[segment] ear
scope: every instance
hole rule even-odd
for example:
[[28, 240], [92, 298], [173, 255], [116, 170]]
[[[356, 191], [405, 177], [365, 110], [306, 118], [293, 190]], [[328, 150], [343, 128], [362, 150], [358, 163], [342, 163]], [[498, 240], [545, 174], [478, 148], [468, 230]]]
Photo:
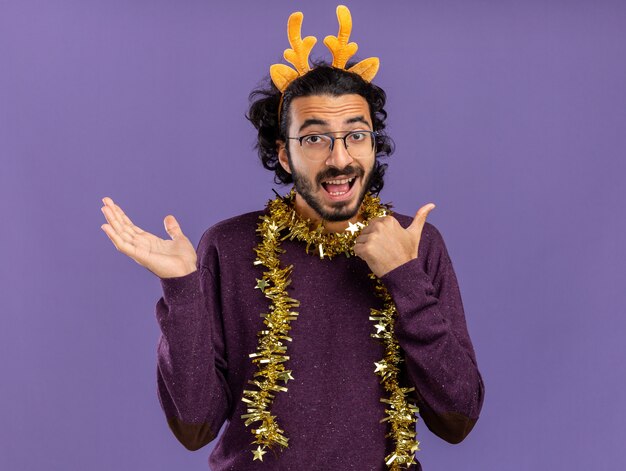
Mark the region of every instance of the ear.
[[287, 173], [291, 174], [291, 170], [289, 165], [289, 161], [286, 148], [286, 143], [281, 140], [277, 140], [276, 143], [278, 154], [279, 162], [283, 168]]

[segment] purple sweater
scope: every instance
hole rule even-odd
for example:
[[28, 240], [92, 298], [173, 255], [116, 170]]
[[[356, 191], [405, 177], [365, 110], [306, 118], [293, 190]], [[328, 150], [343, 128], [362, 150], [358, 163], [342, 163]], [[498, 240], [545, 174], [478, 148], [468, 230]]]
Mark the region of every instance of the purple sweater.
[[[243, 389], [255, 389], [248, 383], [257, 369], [248, 356], [257, 349], [257, 333], [264, 328], [260, 314], [268, 310], [269, 301], [259, 289], [254, 289], [264, 267], [254, 266], [258, 219], [266, 210], [244, 214], [218, 223], [204, 233], [198, 245], [198, 270], [183, 277], [160, 279], [164, 296], [157, 303], [156, 314], [162, 333], [158, 346], [158, 396], [171, 430], [184, 447], [194, 451], [213, 441], [223, 424], [227, 424], [208, 461], [211, 470], [385, 470], [384, 457], [393, 450], [387, 423], [379, 423], [384, 416], [383, 388], [374, 372], [374, 362], [383, 359], [384, 346], [369, 335], [376, 331], [369, 317], [371, 307], [381, 308], [381, 300], [375, 296], [369, 268], [361, 258], [340, 255], [330, 260], [304, 253], [305, 243], [284, 240], [281, 266], [293, 264], [292, 282], [288, 290], [300, 302], [299, 317], [291, 323], [293, 342], [287, 343], [289, 359], [285, 365], [295, 376], [287, 385], [289, 391], [277, 393], [271, 410], [289, 440], [289, 447], [275, 455], [271, 450], [263, 456], [263, 461], [253, 461], [251, 429], [244, 426], [245, 403], [241, 401]], [[477, 421], [484, 397], [484, 388], [467, 330], [458, 283], [441, 234], [428, 221], [422, 231], [418, 259], [403, 264], [381, 278], [397, 306], [395, 333], [404, 354], [402, 386], [414, 386], [421, 418], [433, 433], [452, 444], [463, 440]], [[405, 229], [413, 218], [393, 213]], [[428, 453], [428, 437], [418, 437], [423, 449], [416, 454]]]

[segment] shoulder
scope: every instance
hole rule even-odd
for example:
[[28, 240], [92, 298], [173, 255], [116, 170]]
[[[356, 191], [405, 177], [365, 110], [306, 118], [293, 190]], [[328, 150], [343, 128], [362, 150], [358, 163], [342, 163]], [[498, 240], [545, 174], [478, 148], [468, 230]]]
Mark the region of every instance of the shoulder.
[[201, 264], [208, 266], [212, 264], [211, 259], [226, 254], [235, 254], [250, 250], [256, 242], [256, 230], [260, 217], [265, 214], [266, 210], [259, 210], [235, 216], [221, 221], [208, 228], [203, 234], [198, 245], [198, 254]]
[[235, 216], [221, 221], [208, 228], [203, 234], [202, 239], [215, 239], [236, 237], [247, 233], [250, 228], [256, 228], [256, 226], [259, 221], [259, 217], [265, 213], [265, 210], [259, 210]]

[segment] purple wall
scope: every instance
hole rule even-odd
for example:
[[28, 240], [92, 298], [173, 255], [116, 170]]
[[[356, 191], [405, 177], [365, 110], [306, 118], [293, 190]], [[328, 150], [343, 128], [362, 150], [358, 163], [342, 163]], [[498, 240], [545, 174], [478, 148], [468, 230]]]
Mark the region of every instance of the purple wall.
[[[155, 365], [158, 330], [153, 311], [161, 291], [156, 277], [118, 252], [102, 231], [101, 197], [112, 196], [142, 228], [166, 238], [162, 218], [172, 212], [195, 245], [206, 228], [225, 217], [261, 208], [272, 195], [272, 178], [255, 159], [253, 130], [244, 118], [248, 94], [287, 47], [285, 30], [288, 14], [297, 8], [305, 12], [304, 33], [319, 37], [314, 53], [327, 58], [321, 39], [336, 32], [335, 2], [238, 2], [119, 0], [81, 1], [0, 0], [0, 179], [2, 320], [0, 330], [0, 470], [206, 470], [210, 446], [192, 454], [177, 443], [167, 428], [156, 396]], [[474, 470], [554, 470], [625, 469], [626, 371], [625, 221], [626, 127], [626, 3], [617, 0], [561, 1], [442, 1], [351, 2], [360, 57], [379, 55], [382, 67], [375, 81], [389, 93], [389, 129], [397, 144], [382, 197], [401, 212], [412, 213], [431, 200], [438, 206], [427, 219], [442, 231], [460, 280], [467, 320], [488, 392], [480, 421], [465, 442], [452, 447], [418, 424], [425, 471]], [[240, 23], [246, 30], [230, 31]]]

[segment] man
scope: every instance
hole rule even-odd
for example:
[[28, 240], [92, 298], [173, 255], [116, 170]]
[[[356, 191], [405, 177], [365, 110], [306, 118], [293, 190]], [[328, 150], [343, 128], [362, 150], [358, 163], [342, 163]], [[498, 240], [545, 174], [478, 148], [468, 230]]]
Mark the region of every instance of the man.
[[[343, 31], [350, 30], [348, 9], [339, 6], [339, 43], [327, 40], [334, 57], [333, 65], [319, 64], [311, 70], [307, 61], [293, 59], [297, 74], [273, 68], [271, 89], [256, 92], [248, 116], [258, 131], [258, 152], [265, 167], [276, 172], [277, 182], [294, 184], [290, 194], [270, 201], [264, 210], [240, 215], [214, 225], [203, 234], [196, 251], [172, 215], [163, 220], [171, 240], [163, 240], [136, 227], [110, 198], [104, 198], [105, 232], [117, 248], [160, 277], [164, 296], [157, 302], [157, 318], [162, 331], [158, 349], [158, 395], [170, 427], [180, 442], [192, 451], [212, 442], [224, 423], [228, 423], [208, 462], [213, 470], [345, 470], [422, 469], [413, 456], [418, 447], [414, 428], [417, 409], [430, 430], [448, 442], [459, 443], [472, 430], [483, 404], [484, 388], [467, 330], [457, 281], [442, 236], [425, 218], [435, 205], [424, 205], [414, 217], [394, 214], [373, 195], [382, 189], [385, 166], [378, 159], [391, 152], [390, 140], [385, 134], [385, 93], [372, 83], [372, 57], [346, 70], [346, 60], [336, 60], [349, 45]], [[301, 14], [289, 18], [291, 51], [307, 56], [315, 41], [300, 38]]]

